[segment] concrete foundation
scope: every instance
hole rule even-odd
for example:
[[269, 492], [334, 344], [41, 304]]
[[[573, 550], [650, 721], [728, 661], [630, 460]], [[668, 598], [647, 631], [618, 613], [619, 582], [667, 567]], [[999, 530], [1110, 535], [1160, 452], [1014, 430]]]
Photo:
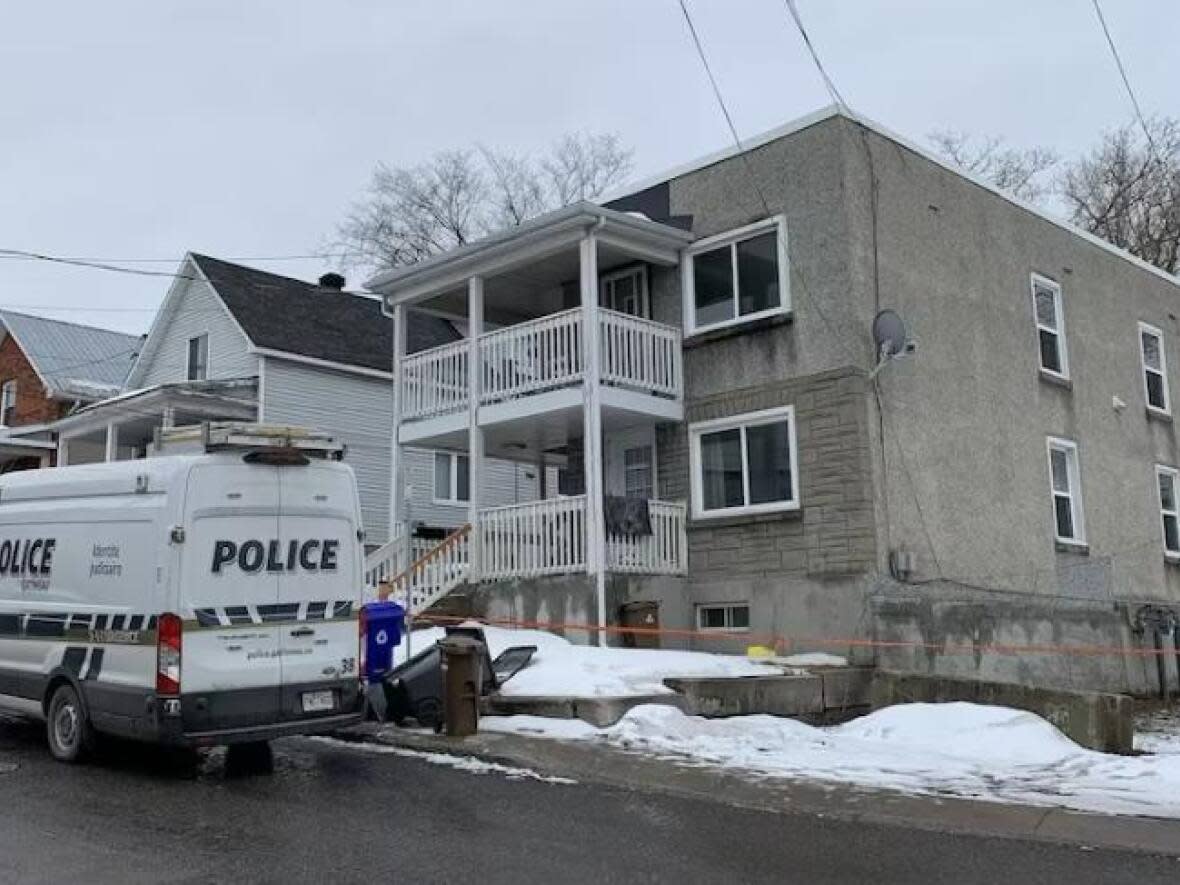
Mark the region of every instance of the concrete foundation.
[[1123, 694], [1064, 691], [993, 682], [878, 671], [872, 679], [871, 703], [873, 710], [900, 703], [961, 701], [1010, 707], [1034, 713], [1049, 721], [1079, 745], [1098, 751], [1127, 754], [1133, 752], [1133, 699]]
[[813, 673], [761, 677], [694, 679], [666, 679], [665, 684], [683, 697], [684, 708], [689, 714], [712, 717], [764, 714], [803, 719], [815, 723], [839, 721], [868, 710], [873, 672], [868, 668], [842, 668]]

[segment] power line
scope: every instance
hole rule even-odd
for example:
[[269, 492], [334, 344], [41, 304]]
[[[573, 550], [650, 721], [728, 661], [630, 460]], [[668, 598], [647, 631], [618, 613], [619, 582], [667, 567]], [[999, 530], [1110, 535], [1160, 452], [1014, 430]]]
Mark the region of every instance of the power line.
[[[290, 255], [236, 256], [220, 258], [225, 261], [285, 261], [341, 259], [347, 257], [359, 257], [367, 254], [355, 251], [341, 251], [337, 252], [314, 253]], [[132, 258], [121, 258], [82, 256], [59, 256], [60, 260], [87, 263], [144, 264], [160, 263], [167, 264], [178, 264], [183, 259], [174, 257]], [[0, 250], [0, 257], [13, 259], [36, 260], [39, 256], [32, 254], [15, 254], [21, 250]]]
[[1132, 104], [1136, 117], [1145, 135], [1150, 152], [1159, 160], [1159, 155], [1144, 115], [1108, 26], [1100, 4], [1100, 0], [1092, 0], [1093, 6], [1111, 52], [1126, 91]]
[[829, 94], [840, 108], [851, 116], [850, 108], [824, 67], [805, 27], [794, 0], [784, 0], [784, 4], [789, 14], [793, 20], [808, 50]]

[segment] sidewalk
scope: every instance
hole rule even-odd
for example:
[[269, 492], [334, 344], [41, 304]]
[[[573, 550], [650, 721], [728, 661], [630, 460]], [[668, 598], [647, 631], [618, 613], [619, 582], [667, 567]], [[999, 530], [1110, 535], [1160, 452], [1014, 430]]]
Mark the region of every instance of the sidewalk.
[[774, 813], [787, 811], [943, 832], [1059, 842], [1180, 857], [1180, 820], [1087, 814], [1052, 808], [1023, 806], [952, 798], [915, 797], [893, 792], [774, 779], [761, 779], [705, 766], [692, 766], [644, 755], [589, 744], [500, 733], [482, 733], [466, 739], [453, 739], [419, 731], [406, 731], [390, 726], [366, 725], [360, 732], [370, 741], [422, 751], [472, 757], [535, 771], [542, 775], [610, 785], [627, 789], [692, 797]]

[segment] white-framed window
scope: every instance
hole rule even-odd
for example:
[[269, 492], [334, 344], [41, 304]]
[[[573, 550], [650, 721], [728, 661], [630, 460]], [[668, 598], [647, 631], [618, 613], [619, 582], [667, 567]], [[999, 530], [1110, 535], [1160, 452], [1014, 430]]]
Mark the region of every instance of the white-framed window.
[[11, 379], [0, 385], [0, 426], [6, 427], [11, 426], [14, 416], [17, 397], [17, 380]]
[[1039, 351], [1039, 364], [1042, 372], [1061, 379], [1069, 380], [1069, 365], [1062, 306], [1062, 291], [1058, 282], [1034, 273], [1031, 277], [1031, 287]]
[[693, 512], [695, 519], [798, 509], [799, 505], [796, 430], [793, 406], [787, 406], [689, 425]]
[[209, 363], [208, 333], [189, 338], [187, 346], [186, 379], [190, 381], [203, 381], [208, 379]]
[[469, 459], [467, 455], [445, 452], [436, 452], [434, 456], [434, 500], [438, 503], [457, 504], [470, 501]]
[[733, 325], [787, 312], [790, 308], [786, 229], [784, 216], [776, 216], [739, 229], [696, 242], [685, 251], [682, 267], [682, 286], [684, 293], [684, 327], [687, 334]]
[[623, 449], [623, 489], [625, 497], [649, 499], [654, 497], [654, 453], [652, 445], [642, 445]]
[[1061, 543], [1081, 545], [1085, 543], [1085, 529], [1082, 502], [1078, 448], [1076, 442], [1049, 436], [1048, 447], [1051, 492], [1053, 507], [1056, 540]]
[[750, 629], [750, 608], [748, 603], [734, 603], [700, 604], [696, 606], [696, 615], [697, 629], [706, 632], [712, 631], [745, 632]]
[[1156, 327], [1140, 322], [1138, 328], [1140, 351], [1146, 401], [1148, 409], [1164, 414], [1170, 414], [1170, 397], [1167, 376], [1167, 367], [1163, 333]]
[[650, 305], [646, 265], [637, 265], [603, 274], [600, 279], [600, 302], [603, 307], [623, 313], [644, 318], [650, 318]]
[[1156, 465], [1156, 471], [1165, 555], [1170, 558], [1180, 559], [1180, 503], [1178, 503], [1178, 493], [1180, 485], [1180, 470], [1162, 465]]

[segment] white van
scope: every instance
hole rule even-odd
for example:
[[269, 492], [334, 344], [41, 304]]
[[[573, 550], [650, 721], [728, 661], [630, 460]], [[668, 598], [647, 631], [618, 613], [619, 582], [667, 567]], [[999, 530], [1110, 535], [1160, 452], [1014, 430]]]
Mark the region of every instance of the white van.
[[86, 753], [96, 732], [187, 747], [264, 741], [280, 736], [325, 731], [360, 720], [358, 624], [363, 564], [363, 535], [355, 480], [336, 447], [323, 446], [289, 428], [263, 433], [248, 427], [203, 428], [194, 452], [118, 462], [18, 472], [0, 476], [0, 708], [46, 718], [50, 750], [59, 759], [72, 762]]

